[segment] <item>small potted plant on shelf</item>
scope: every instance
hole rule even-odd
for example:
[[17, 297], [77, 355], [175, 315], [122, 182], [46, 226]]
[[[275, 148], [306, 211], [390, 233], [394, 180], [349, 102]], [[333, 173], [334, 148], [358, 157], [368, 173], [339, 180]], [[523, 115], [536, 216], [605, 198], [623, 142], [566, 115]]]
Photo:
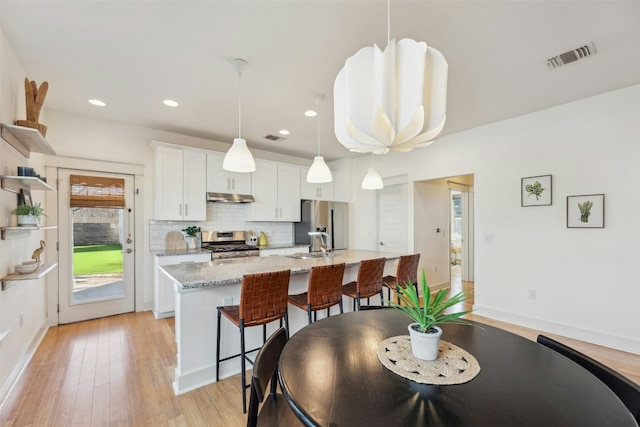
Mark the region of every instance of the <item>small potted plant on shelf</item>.
[[188, 249], [194, 249], [200, 246], [199, 242], [201, 238], [201, 227], [197, 226], [189, 226], [181, 230], [186, 233], [186, 239]]
[[39, 202], [32, 205], [25, 204], [21, 204], [16, 208], [11, 211], [11, 214], [17, 216], [17, 222], [18, 226], [37, 226], [40, 221], [40, 217], [44, 215], [44, 209]]
[[424, 301], [421, 306], [419, 295], [413, 283], [409, 282], [404, 285], [399, 284], [394, 292], [400, 302], [388, 301], [389, 305], [415, 321], [408, 326], [411, 342], [412, 352], [415, 357], [422, 360], [435, 360], [438, 356], [439, 342], [443, 330], [436, 325], [447, 323], [472, 324], [460, 317], [471, 312], [471, 310], [445, 313], [446, 310], [466, 300], [467, 296], [464, 292], [460, 292], [447, 299], [448, 289], [441, 289], [432, 294], [427, 284], [425, 273], [423, 269], [421, 279], [421, 289]]

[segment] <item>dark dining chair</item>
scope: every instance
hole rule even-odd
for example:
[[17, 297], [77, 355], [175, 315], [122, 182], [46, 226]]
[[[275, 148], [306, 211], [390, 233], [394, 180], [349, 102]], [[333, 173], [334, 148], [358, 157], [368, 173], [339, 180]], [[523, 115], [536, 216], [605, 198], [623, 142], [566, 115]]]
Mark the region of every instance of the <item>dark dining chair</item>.
[[607, 366], [576, 350], [553, 339], [542, 335], [538, 335], [537, 342], [559, 353], [575, 362], [590, 372], [606, 385], [616, 394], [629, 410], [640, 425], [640, 386]]
[[[383, 286], [387, 288], [388, 300], [391, 301], [391, 292], [396, 290], [399, 284], [402, 285], [412, 283], [415, 287], [418, 293], [418, 287], [417, 274], [420, 255], [418, 252], [418, 254], [404, 255], [400, 257], [397, 266], [395, 276], [388, 275], [383, 277]], [[398, 302], [399, 304], [399, 298], [397, 298]]]
[[353, 311], [360, 310], [361, 303], [361, 299], [367, 298], [367, 305], [369, 302], [369, 298], [378, 294], [380, 295], [381, 305], [383, 301], [382, 281], [386, 259], [384, 258], [376, 258], [378, 259], [364, 260], [360, 261], [356, 281], [349, 282], [342, 287], [342, 293], [347, 296], [353, 299]]
[[314, 321], [317, 320], [317, 310], [327, 309], [327, 318], [330, 314], [330, 308], [339, 304], [340, 313], [343, 313], [342, 294], [342, 285], [346, 263], [322, 265], [312, 267], [309, 276], [307, 292], [294, 295], [289, 295], [288, 302], [297, 307], [307, 311], [308, 317], [308, 323], [312, 324], [312, 312], [314, 316]]
[[[283, 349], [287, 341], [287, 331], [283, 328], [278, 328], [266, 341], [256, 356], [253, 367], [250, 397], [247, 421], [247, 427], [266, 426], [298, 426], [302, 425], [291, 409], [283, 395], [277, 393], [278, 362]], [[269, 383], [271, 388], [269, 394], [265, 396]], [[262, 405], [259, 411], [260, 402]]]
[[[241, 373], [243, 412], [246, 413], [246, 390], [250, 385], [246, 383], [246, 361], [253, 363], [246, 354], [259, 350], [260, 347], [246, 351], [245, 346], [245, 328], [263, 325], [263, 342], [266, 342], [266, 325], [279, 319], [281, 327], [284, 319], [287, 335], [289, 330], [288, 321], [287, 302], [290, 277], [290, 270], [273, 272], [244, 275], [242, 280], [239, 305], [217, 307], [216, 371], [216, 381], [219, 381], [220, 363], [240, 356], [241, 363]], [[240, 333], [240, 353], [223, 358], [220, 357], [221, 319], [222, 314], [238, 328]]]

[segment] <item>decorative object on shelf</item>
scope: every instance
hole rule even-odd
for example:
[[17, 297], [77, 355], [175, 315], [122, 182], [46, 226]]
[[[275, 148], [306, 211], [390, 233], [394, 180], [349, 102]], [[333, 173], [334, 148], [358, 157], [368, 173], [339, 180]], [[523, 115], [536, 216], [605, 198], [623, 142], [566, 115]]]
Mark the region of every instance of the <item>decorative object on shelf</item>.
[[440, 337], [443, 331], [436, 325], [448, 323], [472, 324], [460, 317], [471, 312], [471, 310], [444, 314], [446, 310], [465, 301], [467, 297], [464, 291], [458, 293], [447, 299], [448, 289], [440, 289], [435, 294], [431, 294], [426, 278], [424, 269], [421, 278], [421, 289], [424, 302], [421, 307], [419, 295], [413, 283], [400, 284], [394, 289], [394, 293], [400, 302], [388, 301], [389, 305], [415, 321], [408, 326], [413, 355], [417, 358], [423, 360], [434, 360], [438, 358]]
[[383, 182], [381, 177], [373, 165], [373, 154], [371, 154], [371, 165], [361, 184], [361, 189], [371, 190], [375, 190], [384, 188]]
[[604, 228], [604, 194], [593, 194], [589, 195], [567, 196], [567, 228]]
[[340, 143], [353, 152], [384, 154], [390, 150], [399, 151], [408, 151], [431, 144], [443, 129], [446, 117], [446, 101], [448, 65], [444, 57], [438, 50], [411, 39], [390, 40], [390, 0], [388, 4], [387, 46], [383, 52], [377, 45], [363, 48], [346, 60], [334, 83], [334, 126], [336, 136]]
[[[11, 214], [17, 216], [17, 222], [18, 226], [38, 226], [41, 216], [45, 215], [44, 210], [39, 202], [33, 205], [24, 203], [21, 204], [16, 208], [11, 211]], [[28, 200], [24, 199], [26, 203], [30, 202], [30, 197]], [[23, 194], [23, 199], [25, 196]]]
[[261, 247], [266, 247], [268, 244], [267, 237], [265, 233], [261, 231], [258, 240], [258, 246]]
[[544, 175], [542, 176], [527, 177], [521, 179], [521, 207], [540, 206], [547, 206], [552, 205], [552, 175]]
[[15, 269], [17, 273], [22, 274], [28, 274], [32, 273], [37, 269], [37, 265], [35, 263], [33, 264], [20, 264], [15, 266]]
[[46, 134], [47, 128], [45, 125], [39, 123], [39, 115], [43, 105], [48, 89], [48, 82], [42, 82], [39, 88], [35, 81], [31, 81], [27, 78], [25, 78], [25, 86], [26, 112], [27, 120], [16, 120], [15, 125], [31, 128], [38, 129], [44, 138]]
[[40, 247], [35, 250], [32, 255], [32, 259], [36, 261], [37, 262], [41, 262], [40, 257], [46, 246], [45, 242], [44, 240], [40, 240]]
[[[315, 156], [312, 164], [308, 171], [306, 179], [308, 183], [327, 183], [332, 181], [332, 175], [330, 170], [326, 164], [323, 156], [320, 155], [320, 129], [319, 114], [316, 114], [318, 139], [318, 155]], [[314, 100], [317, 107], [324, 101], [325, 95], [320, 93], [314, 94]]]
[[201, 227], [197, 226], [189, 226], [181, 230], [187, 234], [185, 240], [187, 243], [187, 249], [195, 249], [201, 247]]
[[233, 62], [234, 66], [239, 77], [238, 96], [238, 138], [234, 139], [232, 146], [226, 154], [223, 161], [223, 169], [234, 172], [255, 172], [255, 162], [253, 157], [246, 144], [246, 140], [241, 137], [241, 86], [242, 74], [248, 63], [242, 59], [234, 59]]

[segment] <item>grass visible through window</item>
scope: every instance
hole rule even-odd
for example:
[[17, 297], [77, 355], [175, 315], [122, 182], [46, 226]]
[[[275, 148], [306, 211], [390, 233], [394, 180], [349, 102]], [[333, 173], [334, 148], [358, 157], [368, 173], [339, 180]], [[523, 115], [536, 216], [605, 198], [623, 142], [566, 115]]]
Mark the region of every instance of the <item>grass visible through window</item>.
[[123, 254], [122, 253], [122, 245], [118, 244], [111, 244], [107, 245], [74, 246], [73, 262], [75, 275], [107, 274], [118, 273], [122, 273]]

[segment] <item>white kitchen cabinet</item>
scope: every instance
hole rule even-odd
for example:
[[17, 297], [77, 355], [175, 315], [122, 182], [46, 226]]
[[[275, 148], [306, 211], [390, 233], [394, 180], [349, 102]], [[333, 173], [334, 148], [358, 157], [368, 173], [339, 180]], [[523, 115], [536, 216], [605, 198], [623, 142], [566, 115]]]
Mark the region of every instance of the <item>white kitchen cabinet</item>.
[[307, 175], [309, 168], [301, 168], [300, 178], [301, 182], [301, 198], [308, 200], [326, 200], [328, 201], [333, 200], [333, 182], [323, 183], [311, 183], [307, 182]]
[[165, 265], [171, 265], [187, 263], [203, 262], [207, 262], [211, 261], [211, 253], [206, 253], [163, 256], [154, 256], [154, 310], [153, 308], [155, 318], [173, 317], [175, 310], [174, 283], [167, 275], [160, 271], [159, 267]]
[[164, 220], [200, 221], [206, 220], [206, 157], [203, 152], [194, 151], [162, 146], [156, 146], [155, 151], [155, 219]]
[[206, 191], [209, 192], [245, 194], [247, 195], [251, 194], [251, 173], [230, 172], [223, 169], [224, 153], [211, 152], [206, 154], [207, 164], [207, 170]]
[[300, 167], [286, 164], [256, 159], [256, 171], [251, 174], [251, 184], [255, 201], [251, 206], [249, 221], [269, 221], [292, 222], [300, 221]]

